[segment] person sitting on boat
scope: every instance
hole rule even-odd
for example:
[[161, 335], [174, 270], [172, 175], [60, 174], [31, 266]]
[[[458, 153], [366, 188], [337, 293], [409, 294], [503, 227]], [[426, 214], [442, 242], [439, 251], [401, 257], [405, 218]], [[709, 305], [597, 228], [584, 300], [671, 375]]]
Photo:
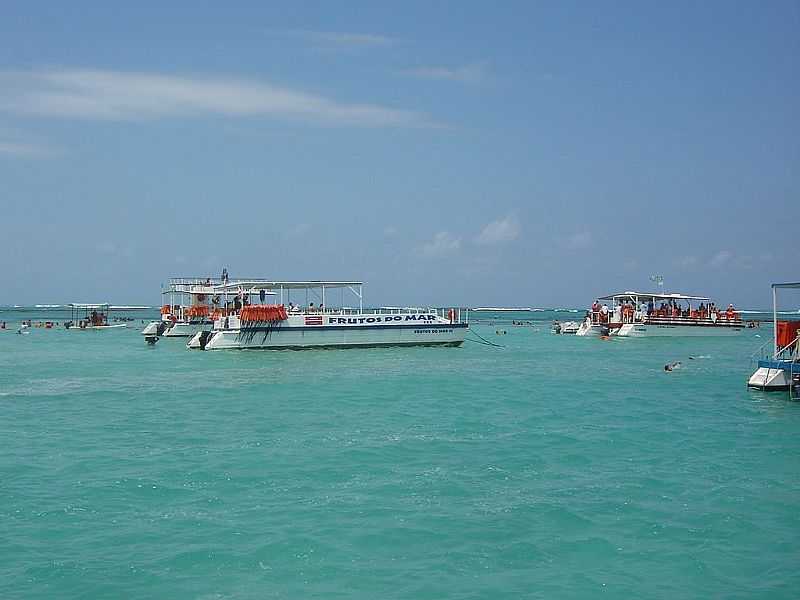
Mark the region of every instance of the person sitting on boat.
[[313, 302], [312, 301], [309, 305], [308, 310], [307, 312], [311, 313], [316, 312], [316, 309]]

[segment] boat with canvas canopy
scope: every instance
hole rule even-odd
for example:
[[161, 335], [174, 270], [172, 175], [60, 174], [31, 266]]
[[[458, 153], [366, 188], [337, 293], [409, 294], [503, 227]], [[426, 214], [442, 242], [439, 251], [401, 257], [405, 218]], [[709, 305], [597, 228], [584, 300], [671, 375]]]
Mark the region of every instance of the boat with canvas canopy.
[[[370, 309], [363, 306], [363, 281], [276, 281], [254, 280], [222, 284], [221, 288], [226, 297], [233, 297], [233, 303], [225, 302], [225, 310], [215, 316], [213, 327], [197, 334], [186, 344], [189, 348], [207, 350], [238, 349], [291, 349], [396, 346], [460, 346], [464, 341], [468, 328], [468, 309], [419, 307]], [[278, 304], [266, 304], [267, 296], [276, 297]], [[357, 299], [358, 308], [348, 307], [345, 298], [354, 304]]]
[[112, 307], [107, 303], [72, 303], [67, 305], [70, 309], [71, 313], [71, 320], [65, 323], [65, 328], [72, 330], [102, 330], [122, 328], [128, 327], [125, 323], [111, 323], [109, 320]]
[[614, 335], [622, 337], [663, 337], [736, 335], [745, 329], [746, 325], [732, 305], [725, 309], [717, 308], [709, 297], [671, 293], [659, 293], [632, 291], [626, 291], [598, 298], [589, 310], [576, 335], [581, 336], [591, 336]]

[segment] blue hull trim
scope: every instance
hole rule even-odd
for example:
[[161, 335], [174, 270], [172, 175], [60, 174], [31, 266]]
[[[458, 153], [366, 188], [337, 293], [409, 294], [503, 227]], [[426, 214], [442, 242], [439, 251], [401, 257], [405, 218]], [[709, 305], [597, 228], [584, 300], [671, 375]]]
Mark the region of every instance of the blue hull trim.
[[792, 374], [800, 374], [800, 363], [791, 361], [771, 360], [758, 360], [758, 367], [761, 368], [774, 369], [787, 371]]

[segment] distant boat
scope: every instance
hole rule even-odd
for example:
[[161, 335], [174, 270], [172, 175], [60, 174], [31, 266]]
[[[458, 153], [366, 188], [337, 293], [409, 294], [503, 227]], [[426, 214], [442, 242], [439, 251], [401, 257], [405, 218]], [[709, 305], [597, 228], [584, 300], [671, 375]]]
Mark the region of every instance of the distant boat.
[[[602, 309], [594, 306], [576, 334], [578, 336], [661, 337], [737, 335], [744, 331], [746, 324], [742, 321], [740, 313], [731, 306], [726, 310], [715, 309], [709, 310], [709, 298], [702, 296], [695, 296], [673, 293], [658, 293], [628, 291], [597, 298], [599, 301], [610, 301], [610, 308], [604, 304]], [[704, 306], [701, 311], [699, 305]]]
[[34, 308], [41, 309], [61, 308], [59, 307], [63, 306], [59, 304], [38, 304], [34, 305]]

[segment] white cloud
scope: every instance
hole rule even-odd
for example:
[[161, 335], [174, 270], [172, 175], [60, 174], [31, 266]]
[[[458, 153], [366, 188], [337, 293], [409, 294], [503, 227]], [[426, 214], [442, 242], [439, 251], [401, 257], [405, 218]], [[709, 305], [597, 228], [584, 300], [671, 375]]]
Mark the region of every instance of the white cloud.
[[311, 231], [312, 227], [309, 223], [298, 223], [286, 231], [286, 238], [299, 237], [303, 237]]
[[710, 267], [719, 268], [725, 266], [729, 262], [733, 255], [730, 251], [726, 250], [721, 250], [713, 256], [709, 262]]
[[430, 241], [422, 245], [419, 249], [419, 253], [423, 256], [433, 258], [445, 256], [457, 252], [461, 246], [461, 239], [452, 235], [446, 231], [442, 231], [435, 234], [434, 238]]
[[0, 155], [4, 155], [13, 157], [30, 158], [41, 158], [51, 156], [53, 153], [51, 149], [35, 144], [30, 143], [4, 140], [0, 140]]
[[136, 120], [172, 117], [188, 117], [212, 114], [234, 117], [254, 117], [265, 116], [364, 126], [430, 127], [435, 125], [426, 116], [417, 112], [369, 104], [339, 102], [325, 97], [256, 80], [83, 69], [54, 69], [28, 72], [0, 72], [0, 110], [24, 114], [52, 117], [117, 120]]
[[487, 224], [476, 238], [476, 243], [486, 245], [503, 243], [513, 241], [519, 236], [521, 229], [520, 225], [517, 219], [509, 215], [504, 218], [497, 220]]
[[118, 249], [117, 245], [114, 242], [106, 240], [95, 244], [95, 250], [99, 253], [110, 255], [113, 255], [117, 253]]
[[564, 247], [570, 250], [579, 250], [586, 249], [592, 246], [594, 242], [592, 233], [588, 231], [581, 231], [565, 236], [561, 241]]
[[484, 81], [487, 75], [488, 64], [485, 61], [457, 67], [427, 66], [423, 66], [405, 70], [404, 74], [425, 79], [444, 80], [475, 84]]
[[679, 258], [674, 261], [674, 265], [680, 268], [688, 269], [696, 266], [698, 262], [697, 258], [694, 256], [684, 256]]
[[393, 237], [397, 236], [399, 232], [398, 231], [396, 227], [392, 226], [387, 226], [386, 228], [385, 226], [383, 233], [385, 237]]
[[366, 33], [339, 32], [304, 30], [291, 30], [286, 33], [303, 38], [313, 43], [318, 44], [351, 47], [370, 47], [387, 46], [395, 44], [397, 40], [385, 35]]
[[105, 255], [109, 257], [119, 257], [127, 259], [133, 258], [135, 253], [132, 247], [128, 246], [121, 246], [114, 242], [109, 240], [104, 240], [95, 244], [94, 248], [97, 253]]

